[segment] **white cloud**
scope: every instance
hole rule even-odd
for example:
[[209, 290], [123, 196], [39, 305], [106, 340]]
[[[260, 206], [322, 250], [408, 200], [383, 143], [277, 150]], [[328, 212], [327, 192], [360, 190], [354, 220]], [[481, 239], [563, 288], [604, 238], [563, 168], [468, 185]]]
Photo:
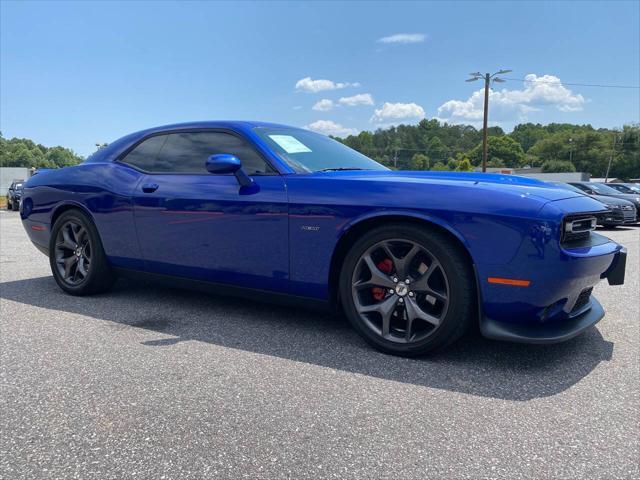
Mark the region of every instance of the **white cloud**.
[[[563, 112], [581, 111], [586, 100], [581, 94], [575, 94], [570, 90], [563, 86], [559, 78], [551, 75], [538, 76], [534, 74], [525, 75], [524, 88], [520, 90], [511, 90], [505, 89], [498, 91], [491, 90], [489, 96], [489, 113], [492, 120], [519, 121], [526, 119], [526, 114], [533, 111], [538, 111], [547, 106], [551, 106]], [[477, 122], [483, 119], [483, 111], [484, 89], [478, 89], [466, 100], [450, 100], [441, 105], [438, 109], [438, 119], [452, 123], [471, 122]]]
[[378, 123], [395, 122], [399, 120], [417, 119], [421, 119], [425, 117], [424, 109], [420, 106], [414, 103], [391, 103], [385, 102], [381, 109], [376, 109], [370, 120], [371, 122]]
[[378, 43], [393, 44], [405, 44], [420, 43], [426, 41], [426, 35], [421, 33], [401, 33], [388, 36], [378, 39]]
[[334, 105], [332, 100], [328, 99], [321, 99], [313, 105], [312, 109], [318, 111], [328, 111], [332, 109]]
[[373, 105], [374, 103], [371, 94], [366, 93], [364, 94], [358, 94], [353, 96], [340, 98], [338, 102], [342, 105], [350, 106], [363, 105]]
[[305, 77], [297, 82], [295, 86], [295, 90], [311, 93], [316, 93], [321, 91], [342, 89], [349, 87], [357, 87], [361, 85], [357, 82], [353, 83], [343, 82], [335, 82], [325, 79], [320, 79], [314, 80], [310, 77]]
[[325, 135], [331, 135], [341, 137], [345, 137], [349, 135], [355, 135], [359, 132], [357, 129], [345, 127], [337, 123], [330, 120], [319, 120], [305, 126], [306, 129], [312, 130]]

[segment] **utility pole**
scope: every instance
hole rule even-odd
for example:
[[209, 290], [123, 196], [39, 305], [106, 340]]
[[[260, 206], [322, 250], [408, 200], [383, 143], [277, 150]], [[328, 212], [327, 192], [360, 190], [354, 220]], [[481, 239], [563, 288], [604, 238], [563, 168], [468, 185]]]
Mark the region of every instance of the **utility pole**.
[[483, 130], [483, 146], [482, 169], [483, 174], [486, 172], [486, 168], [488, 153], [488, 115], [490, 75], [487, 73], [485, 74], [484, 101]]
[[505, 82], [506, 81], [496, 76], [509, 73], [513, 70], [506, 70], [502, 69], [492, 74], [488, 73], [483, 75], [479, 72], [475, 72], [470, 74], [472, 78], [467, 79], [466, 82], [472, 82], [481, 79], [483, 79], [485, 83], [484, 90], [484, 105], [483, 128], [483, 148], [482, 169], [482, 173], [486, 172], [486, 168], [488, 153], [488, 116], [489, 90], [491, 81], [499, 83]]
[[609, 182], [608, 181], [609, 173], [613, 158], [615, 152], [617, 137], [617, 132], [614, 132], [613, 142], [612, 143], [612, 147], [608, 164], [605, 177], [605, 183]]

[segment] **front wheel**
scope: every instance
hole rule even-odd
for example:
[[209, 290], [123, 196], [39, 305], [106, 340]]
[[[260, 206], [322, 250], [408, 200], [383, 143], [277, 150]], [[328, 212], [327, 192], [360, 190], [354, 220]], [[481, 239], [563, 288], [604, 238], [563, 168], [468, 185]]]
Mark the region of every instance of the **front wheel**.
[[70, 210], [62, 214], [56, 221], [53, 227], [50, 242], [50, 265], [54, 278], [62, 290], [73, 295], [86, 295], [103, 292], [109, 289], [113, 284], [115, 277], [107, 261], [97, 229], [87, 215], [79, 210]]
[[476, 292], [473, 272], [469, 261], [460, 248], [447, 236], [439, 232], [407, 224], [394, 224], [372, 230], [355, 243], [345, 259], [340, 279], [340, 293], [345, 313], [356, 330], [373, 346], [387, 353], [406, 356], [422, 355], [447, 346], [463, 335], [474, 318]]

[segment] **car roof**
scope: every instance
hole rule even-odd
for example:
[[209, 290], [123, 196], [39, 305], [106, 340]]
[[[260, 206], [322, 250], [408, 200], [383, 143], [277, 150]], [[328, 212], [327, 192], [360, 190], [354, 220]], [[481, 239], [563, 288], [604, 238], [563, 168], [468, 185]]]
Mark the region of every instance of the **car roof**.
[[219, 120], [215, 121], [198, 121], [170, 124], [153, 127], [131, 133], [115, 140], [105, 147], [99, 149], [86, 159], [84, 163], [90, 163], [106, 161], [111, 161], [117, 157], [120, 153], [133, 145], [145, 137], [156, 134], [173, 131], [196, 129], [227, 129], [246, 133], [256, 127], [275, 128], [285, 128], [289, 129], [302, 130], [298, 127], [294, 127], [275, 123], [257, 121], [239, 120]]
[[139, 133], [143, 132], [146, 134], [155, 132], [159, 132], [177, 129], [186, 129], [193, 128], [197, 129], [202, 128], [224, 128], [237, 129], [241, 130], [247, 128], [263, 127], [274, 128], [297, 128], [291, 126], [269, 122], [242, 120], [217, 120], [213, 121], [198, 121], [178, 123], [171, 124], [154, 127], [140, 131]]

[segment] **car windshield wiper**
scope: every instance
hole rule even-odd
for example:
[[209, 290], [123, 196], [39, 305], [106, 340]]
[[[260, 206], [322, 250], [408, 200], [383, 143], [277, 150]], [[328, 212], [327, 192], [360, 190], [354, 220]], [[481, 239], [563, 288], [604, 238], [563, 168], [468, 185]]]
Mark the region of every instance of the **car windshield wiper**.
[[364, 170], [366, 169], [355, 167], [336, 167], [332, 168], [327, 168], [318, 170], [316, 170], [320, 172], [337, 171], [353, 171]]

